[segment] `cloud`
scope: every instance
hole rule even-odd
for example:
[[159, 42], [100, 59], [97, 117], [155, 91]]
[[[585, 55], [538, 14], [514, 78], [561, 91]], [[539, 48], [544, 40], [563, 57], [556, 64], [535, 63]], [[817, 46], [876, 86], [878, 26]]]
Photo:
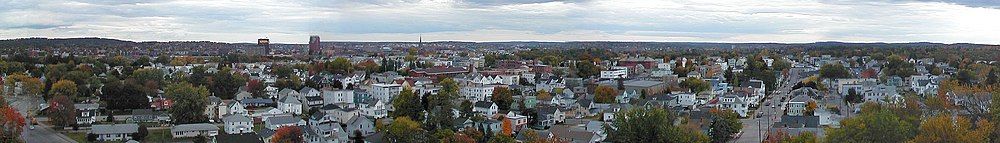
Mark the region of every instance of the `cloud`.
[[496, 41], [516, 40], [539, 41], [690, 41], [717, 42], [804, 42], [827, 41], [872, 42], [913, 42], [922, 41], [951, 43], [964, 42], [997, 44], [1000, 39], [1000, 27], [994, 26], [1000, 19], [995, 18], [1000, 12], [997, 2], [970, 0], [943, 1], [938, 0], [832, 1], [769, 0], [752, 1], [732, 0], [704, 1], [660, 0], [394, 0], [309, 0], [293, 1], [277, 0], [243, 1], [156, 0], [152, 1], [68, 0], [38, 1], [9, 0], [0, 3], [0, 39], [30, 37], [109, 37], [140, 41], [191, 40], [205, 40], [227, 42], [251, 42], [257, 38], [267, 37], [276, 42], [293, 43], [305, 43], [310, 35], [320, 35], [325, 40], [350, 41], [415, 41], [419, 35], [429, 40]]

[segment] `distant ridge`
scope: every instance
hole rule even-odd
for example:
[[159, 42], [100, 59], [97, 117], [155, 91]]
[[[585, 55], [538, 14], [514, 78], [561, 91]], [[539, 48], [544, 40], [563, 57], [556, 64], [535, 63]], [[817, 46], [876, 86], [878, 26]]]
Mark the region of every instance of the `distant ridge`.
[[[735, 47], [739, 48], [750, 47], [772, 47], [776, 48], [785, 47], [956, 47], [967, 47], [998, 46], [987, 44], [957, 43], [950, 44], [927, 42], [891, 43], [876, 42], [872, 43], [856, 43], [832, 41], [828, 41], [809, 43], [729, 43], [703, 42], [636, 42], [614, 41], [577, 41], [555, 42], [525, 41], [485, 42], [441, 41], [434, 42], [422, 42], [426, 44], [444, 44], [477, 45], [508, 46], [516, 45], [526, 47], [543, 47], [550, 46], [559, 47], [563, 46], [572, 47], [675, 47], [698, 48], [724, 48]], [[24, 38], [0, 40], [0, 47], [9, 47], [14, 46], [25, 47], [51, 47], [74, 46], [89, 47], [112, 46], [137, 46], [152, 43], [201, 43], [242, 45], [251, 43], [230, 43], [203, 41], [171, 41], [163, 42], [149, 41], [139, 42], [107, 38], [92, 37], [74, 38], [43, 38], [33, 37], [31, 38]], [[326, 41], [325, 43], [341, 44], [374, 43], [419, 43], [417, 42], [362, 42], [340, 41]], [[291, 45], [305, 45], [303, 44], [288, 44]]]

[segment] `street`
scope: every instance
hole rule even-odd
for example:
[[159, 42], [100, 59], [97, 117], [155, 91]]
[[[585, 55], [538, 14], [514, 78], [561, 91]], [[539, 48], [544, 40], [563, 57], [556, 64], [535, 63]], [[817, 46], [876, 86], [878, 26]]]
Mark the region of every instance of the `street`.
[[[75, 143], [75, 141], [66, 136], [51, 129], [49, 125], [44, 125], [43, 121], [48, 119], [44, 117], [38, 117], [39, 125], [36, 125], [34, 129], [29, 129], [30, 123], [30, 119], [26, 119], [27, 122], [25, 127], [23, 127], [23, 131], [21, 134], [21, 138], [25, 140], [28, 143]], [[37, 110], [39, 104], [42, 103], [42, 100], [38, 98], [15, 96], [6, 98], [11, 102], [10, 106], [17, 109], [22, 115], [28, 115], [36, 110]]]
[[[783, 114], [784, 105], [783, 98], [787, 100], [791, 98], [788, 94], [792, 89], [792, 87], [801, 79], [795, 74], [789, 74], [790, 76], [783, 83], [779, 85], [778, 90], [776, 90], [768, 97], [764, 98], [763, 102], [759, 108], [753, 112], [748, 119], [741, 119], [743, 126], [741, 135], [732, 141], [736, 143], [750, 143], [761, 142], [767, 135], [770, 128], [774, 123], [778, 122]], [[757, 114], [763, 114], [758, 119]], [[771, 102], [769, 107], [766, 102]]]

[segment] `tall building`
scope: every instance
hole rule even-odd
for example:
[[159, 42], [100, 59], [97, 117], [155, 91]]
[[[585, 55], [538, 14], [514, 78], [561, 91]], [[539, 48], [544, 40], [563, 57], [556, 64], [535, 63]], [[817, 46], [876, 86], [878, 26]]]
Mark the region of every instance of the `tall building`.
[[258, 46], [263, 46], [263, 51], [262, 55], [269, 55], [271, 53], [271, 49], [269, 45], [269, 39], [265, 38], [260, 38], [262, 39], [258, 39]]
[[320, 37], [316, 35], [312, 35], [314, 36], [310, 36], [310, 39], [308, 47], [309, 47], [309, 52], [308, 50], [309, 55], [316, 55], [321, 53], [320, 48]]

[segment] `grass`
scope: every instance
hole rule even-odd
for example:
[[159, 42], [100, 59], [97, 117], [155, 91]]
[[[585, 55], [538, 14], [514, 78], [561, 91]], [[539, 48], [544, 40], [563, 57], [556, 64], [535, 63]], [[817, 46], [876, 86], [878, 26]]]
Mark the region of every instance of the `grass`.
[[155, 130], [149, 130], [149, 134], [147, 136], [144, 140], [144, 142], [173, 142], [174, 140], [169, 129], [157, 129]]
[[84, 132], [71, 132], [67, 133], [63, 133], [67, 136], [77, 142], [82, 143], [86, 143], [88, 142], [86, 137], [86, 133]]

